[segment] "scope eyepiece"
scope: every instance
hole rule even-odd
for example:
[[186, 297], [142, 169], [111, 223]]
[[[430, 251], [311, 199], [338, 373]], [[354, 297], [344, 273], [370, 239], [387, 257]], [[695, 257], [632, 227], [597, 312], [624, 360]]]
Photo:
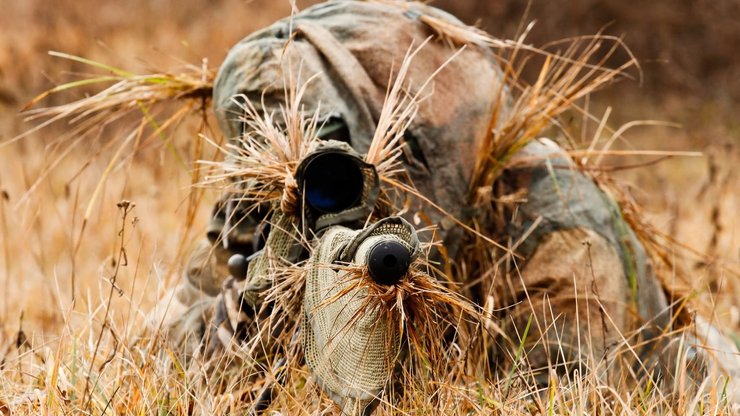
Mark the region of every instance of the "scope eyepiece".
[[359, 203], [362, 197], [364, 185], [364, 178], [361, 168], [350, 155], [337, 152], [329, 152], [317, 155], [308, 162], [303, 171], [303, 187], [305, 200], [310, 207], [321, 213], [337, 213], [353, 207]]

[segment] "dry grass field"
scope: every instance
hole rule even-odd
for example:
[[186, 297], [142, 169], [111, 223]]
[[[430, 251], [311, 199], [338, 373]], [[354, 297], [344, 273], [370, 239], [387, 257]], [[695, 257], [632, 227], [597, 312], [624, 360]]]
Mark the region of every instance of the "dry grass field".
[[[143, 318], [165, 290], [177, 280], [185, 257], [202, 235], [218, 191], [193, 188], [195, 160], [219, 157], [213, 149], [196, 146], [199, 131], [215, 137], [214, 120], [201, 120], [198, 112], [163, 136], [149, 129], [122, 147], [120, 137], [126, 121], [93, 127], [94, 134], [78, 141], [65, 121], [27, 134], [39, 121], [25, 121], [19, 110], [41, 92], [97, 71], [75, 61], [48, 55], [49, 50], [80, 56], [138, 73], [180, 69], [188, 65], [216, 70], [229, 48], [242, 37], [292, 12], [288, 0], [131, 0], [124, 2], [109, 0], [0, 0], [0, 285], [0, 414], [223, 414], [245, 411], [237, 396], [209, 383], [207, 374], [190, 379], [181, 365], [154, 343], [141, 350], [131, 342], [142, 329]], [[616, 140], [613, 149], [702, 152], [699, 157], [620, 157], [607, 160], [609, 166], [637, 167], [606, 172], [617, 180], [642, 209], [645, 220], [687, 247], [676, 260], [692, 277], [674, 282], [693, 297], [694, 307], [713, 314], [720, 327], [740, 340], [740, 152], [740, 125], [736, 113], [740, 98], [740, 59], [731, 55], [740, 40], [736, 22], [740, 12], [731, 2], [701, 2], [701, 12], [663, 0], [657, 1], [642, 14], [629, 12], [631, 2], [581, 0], [555, 10], [536, 0], [526, 18], [539, 20], [531, 36], [535, 45], [574, 34], [591, 33], [610, 23], [605, 32], [624, 36], [642, 62], [643, 80], [623, 81], [588, 100], [588, 109], [616, 130], [623, 126], [626, 140]], [[516, 2], [442, 1], [435, 3], [459, 14], [468, 23], [477, 21], [495, 36], [513, 36], [524, 11]], [[586, 403], [558, 395], [556, 407], [533, 405], [498, 384], [480, 390], [481, 412], [537, 413], [543, 409], [558, 414], [583, 413]], [[671, 413], [711, 413], [716, 410], [688, 396], [682, 403], [670, 403], [651, 391], [633, 403], [633, 393], [620, 406], [604, 399], [603, 414], [617, 409], [630, 414]], [[47, 106], [72, 101], [99, 90], [95, 84], [48, 96], [40, 105]], [[597, 125], [585, 128], [580, 145], [588, 146]], [[660, 125], [629, 124], [632, 120], [660, 120]], [[576, 391], [594, 395], [598, 387], [582, 387]], [[167, 110], [156, 116], [159, 123], [167, 119]], [[121, 201], [132, 201], [131, 210], [121, 207]]]

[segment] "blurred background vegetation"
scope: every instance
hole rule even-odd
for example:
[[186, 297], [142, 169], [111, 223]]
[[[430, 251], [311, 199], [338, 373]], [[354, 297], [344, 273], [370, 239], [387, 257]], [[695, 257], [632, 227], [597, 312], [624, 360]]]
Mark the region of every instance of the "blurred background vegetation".
[[[566, 37], [602, 32], [623, 37], [643, 67], [643, 81], [633, 83], [627, 88], [638, 90], [651, 105], [669, 99], [671, 109], [683, 107], [688, 111], [730, 114], [740, 96], [740, 58], [736, 52], [740, 37], [740, 3], [733, 0], [662, 0], [647, 2], [632, 0], [575, 0], [571, 1], [519, 0], [482, 1], [468, 0], [437, 0], [430, 3], [456, 15], [467, 23], [476, 25], [497, 36], [512, 37], [528, 22], [536, 22], [527, 38], [531, 44], [540, 45]], [[47, 50], [58, 50], [130, 66], [135, 63], [156, 65], [172, 57], [192, 62], [206, 56], [215, 67], [231, 46], [246, 34], [290, 13], [289, 1], [259, 0], [131, 0], [124, 2], [109, 0], [88, 1], [2, 0], [3, 14], [0, 18], [4, 33], [1, 40], [0, 103], [10, 110], [45, 87], [51, 86], [65, 69], [62, 63], [45, 57]], [[303, 8], [318, 1], [298, 1], [298, 7]]]
[[[626, 132], [630, 142], [618, 146], [643, 149], [704, 151], [703, 158], [674, 158], [651, 166], [617, 173], [656, 226], [710, 258], [688, 264], [698, 277], [692, 284], [705, 295], [719, 298], [720, 314], [730, 328], [738, 328], [740, 285], [717, 265], [726, 263], [737, 270], [740, 259], [740, 180], [734, 167], [740, 160], [740, 123], [736, 115], [740, 98], [740, 55], [735, 52], [740, 44], [740, 2], [733, 0], [617, 0], [521, 1], [438, 0], [432, 3], [499, 37], [513, 37], [535, 20], [526, 41], [537, 46], [569, 36], [603, 33], [622, 37], [640, 62], [642, 72], [593, 97], [588, 107], [598, 118], [609, 112], [608, 124], [617, 127], [631, 120], [664, 120], [681, 124], [682, 128], [636, 127]], [[184, 204], [189, 192], [191, 166], [181, 167], [164, 146], [146, 149], [116, 168], [95, 207], [82, 239], [81, 218], [112, 151], [104, 146], [113, 131], [101, 131], [99, 143], [83, 143], [43, 176], [58, 150], [47, 147], [66, 127], [57, 125], [0, 148], [0, 245], [0, 335], [17, 332], [23, 310], [26, 328], [54, 331], [70, 314], [69, 278], [77, 275], [80, 300], [73, 311], [95, 310], [102, 289], [107, 287], [105, 270], [117, 249], [118, 214], [114, 204], [124, 198], [136, 202], [137, 228], [126, 245], [131, 265], [118, 282], [124, 293], [117, 302], [146, 308], [176, 271], [182, 256], [201, 235], [215, 193], [198, 206], [194, 227], [183, 228]], [[63, 51], [136, 72], [182, 67], [185, 63], [216, 69], [231, 46], [247, 34], [291, 13], [288, 0], [23, 0], [0, 0], [0, 142], [8, 140], [32, 126], [18, 115], [19, 108], [41, 92], [91, 70], [81, 64], [48, 56], [48, 51]], [[97, 90], [95, 86], [49, 97], [43, 105], [64, 103]], [[193, 126], [183, 126], [175, 146], [184, 154], [192, 154]], [[299, 1], [296, 6], [303, 8], [316, 2]]]

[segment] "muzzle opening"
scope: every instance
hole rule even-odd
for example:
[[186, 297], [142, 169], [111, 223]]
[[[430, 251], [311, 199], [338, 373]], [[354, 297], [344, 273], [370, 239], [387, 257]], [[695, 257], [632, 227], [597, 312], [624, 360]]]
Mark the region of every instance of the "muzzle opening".
[[411, 252], [402, 244], [392, 240], [381, 242], [371, 249], [368, 255], [368, 268], [370, 276], [378, 283], [384, 285], [392, 285], [398, 283], [399, 280], [408, 273], [409, 268], [411, 261]]

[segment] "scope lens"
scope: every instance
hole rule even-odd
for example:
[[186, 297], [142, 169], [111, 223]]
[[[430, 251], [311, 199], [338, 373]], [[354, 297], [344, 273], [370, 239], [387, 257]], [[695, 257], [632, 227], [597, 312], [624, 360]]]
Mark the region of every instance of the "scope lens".
[[304, 179], [305, 199], [312, 208], [324, 213], [336, 213], [352, 207], [358, 203], [361, 198], [363, 190], [363, 176], [359, 166], [348, 156], [337, 153], [327, 153], [318, 156], [309, 163], [305, 170]]

